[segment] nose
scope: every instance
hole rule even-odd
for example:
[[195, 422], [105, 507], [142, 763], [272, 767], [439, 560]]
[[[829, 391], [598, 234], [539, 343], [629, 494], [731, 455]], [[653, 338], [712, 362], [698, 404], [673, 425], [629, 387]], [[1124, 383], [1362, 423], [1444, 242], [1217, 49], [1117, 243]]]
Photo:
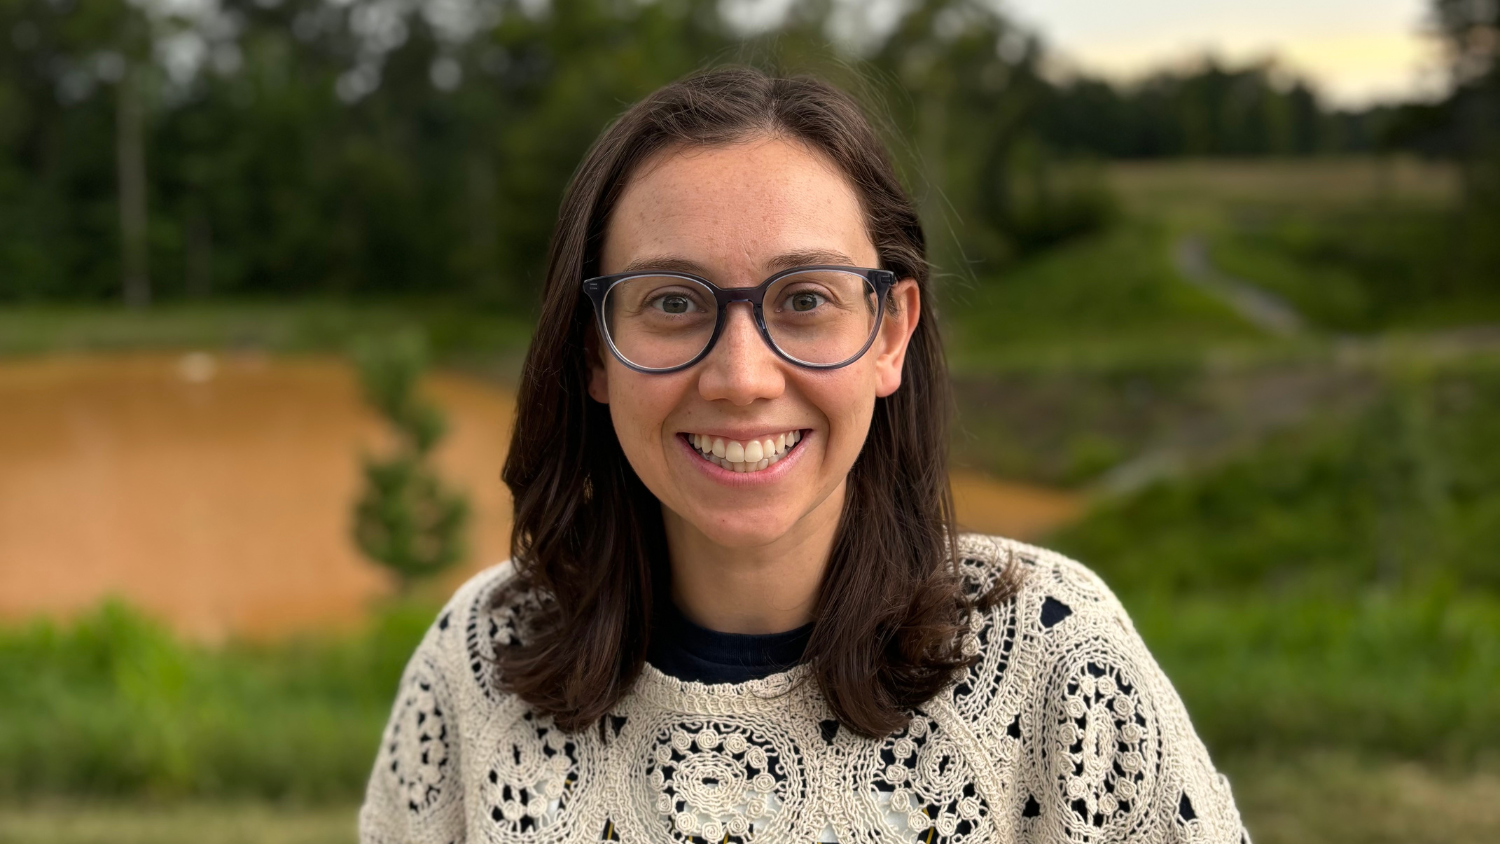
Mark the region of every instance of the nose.
[[698, 387], [701, 395], [707, 400], [726, 400], [737, 406], [747, 406], [759, 399], [771, 399], [780, 396], [786, 386], [781, 362], [759, 334], [753, 318], [752, 305], [740, 302], [727, 306], [724, 328], [714, 348], [700, 364]]

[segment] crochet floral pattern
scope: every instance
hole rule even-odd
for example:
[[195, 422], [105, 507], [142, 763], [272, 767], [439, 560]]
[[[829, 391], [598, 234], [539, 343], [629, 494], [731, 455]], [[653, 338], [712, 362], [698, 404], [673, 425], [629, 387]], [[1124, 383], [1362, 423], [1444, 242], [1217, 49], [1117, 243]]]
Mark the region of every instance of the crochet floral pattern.
[[462, 587], [428, 632], [405, 672], [360, 812], [361, 842], [528, 844], [609, 841], [667, 844], [768, 844], [826, 842], [977, 844], [981, 842], [1247, 842], [1226, 780], [1214, 770], [1177, 696], [1110, 591], [1085, 567], [1054, 553], [1000, 538], [965, 535], [960, 544], [966, 589], [977, 595], [1013, 566], [1023, 570], [1024, 582], [1016, 597], [971, 618], [962, 645], [973, 663], [950, 687], [915, 711], [905, 727], [876, 740], [843, 729], [808, 678], [806, 666], [746, 683], [709, 685], [675, 680], [647, 664], [632, 690], [596, 728], [569, 734], [496, 685], [495, 649], [525, 638], [525, 618], [538, 604], [535, 596], [498, 591], [512, 574], [508, 563], [484, 571]]

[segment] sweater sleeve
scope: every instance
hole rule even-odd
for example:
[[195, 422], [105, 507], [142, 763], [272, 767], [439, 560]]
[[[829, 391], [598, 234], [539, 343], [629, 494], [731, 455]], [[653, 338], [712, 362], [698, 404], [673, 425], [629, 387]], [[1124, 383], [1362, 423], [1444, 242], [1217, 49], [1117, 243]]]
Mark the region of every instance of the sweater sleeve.
[[457, 633], [451, 628], [451, 608], [445, 609], [406, 665], [367, 787], [365, 799], [359, 813], [359, 839], [362, 844], [456, 844], [466, 838], [455, 699], [443, 669], [443, 650]]
[[1025, 766], [1026, 787], [1020, 808], [1027, 840], [1054, 842], [1212, 842], [1216, 844], [1248, 844], [1249, 839], [1235, 806], [1227, 779], [1216, 771], [1176, 691], [1140, 638], [1121, 605], [1097, 577], [1073, 561], [1062, 560], [1035, 603], [1041, 652], [1038, 696], [1031, 710], [1034, 739]]

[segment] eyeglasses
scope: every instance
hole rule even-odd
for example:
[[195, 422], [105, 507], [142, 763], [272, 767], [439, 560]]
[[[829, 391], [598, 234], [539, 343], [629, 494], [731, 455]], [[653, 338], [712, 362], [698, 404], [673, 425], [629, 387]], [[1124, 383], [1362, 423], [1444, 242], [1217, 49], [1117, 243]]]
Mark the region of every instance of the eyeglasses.
[[615, 357], [627, 366], [640, 372], [667, 373], [693, 366], [710, 352], [723, 330], [727, 305], [737, 302], [750, 303], [758, 333], [777, 355], [795, 365], [815, 369], [833, 369], [848, 365], [863, 355], [879, 331], [885, 298], [896, 280], [894, 273], [882, 270], [830, 265], [796, 267], [777, 273], [755, 287], [722, 289], [702, 277], [680, 272], [646, 271], [585, 279], [583, 287], [595, 306], [600, 330]]

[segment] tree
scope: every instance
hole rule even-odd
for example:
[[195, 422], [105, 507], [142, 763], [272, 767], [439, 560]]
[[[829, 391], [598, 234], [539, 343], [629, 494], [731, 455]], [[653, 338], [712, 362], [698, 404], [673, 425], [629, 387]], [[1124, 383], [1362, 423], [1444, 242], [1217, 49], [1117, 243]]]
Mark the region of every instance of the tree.
[[1447, 107], [1462, 165], [1466, 255], [1457, 256], [1460, 262], [1468, 264], [1465, 275], [1492, 289], [1500, 272], [1500, 246], [1493, 234], [1500, 226], [1500, 2], [1489, 0], [1433, 0], [1433, 17], [1449, 59], [1453, 88]]
[[448, 488], [430, 467], [430, 454], [445, 432], [446, 422], [440, 410], [417, 396], [417, 383], [427, 363], [425, 342], [419, 334], [408, 332], [377, 340], [369, 338], [357, 345], [354, 354], [365, 399], [388, 422], [397, 442], [393, 453], [383, 459], [365, 454], [362, 459], [365, 488], [354, 507], [353, 535], [358, 546], [368, 557], [397, 574], [402, 592], [406, 594], [417, 580], [435, 575], [460, 560], [464, 553], [463, 531], [469, 515], [465, 496]]

